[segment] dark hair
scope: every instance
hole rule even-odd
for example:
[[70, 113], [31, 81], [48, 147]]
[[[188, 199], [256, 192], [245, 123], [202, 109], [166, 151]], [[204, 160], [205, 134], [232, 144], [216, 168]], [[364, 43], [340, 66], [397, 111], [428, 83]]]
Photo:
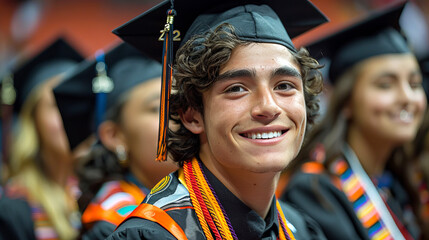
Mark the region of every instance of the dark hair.
[[[234, 27], [228, 23], [224, 23], [216, 28], [215, 30], [206, 34], [194, 36], [179, 49], [176, 56], [176, 64], [174, 70], [174, 81], [170, 104], [170, 119], [178, 123], [179, 127], [176, 131], [169, 130], [168, 150], [174, 160], [182, 167], [184, 161], [198, 155], [200, 145], [198, 136], [189, 131], [180, 121], [180, 114], [191, 108], [203, 113], [204, 111], [202, 99], [202, 93], [211, 87], [219, 74], [220, 68], [229, 61], [233, 49], [239, 46], [251, 44], [252, 42], [240, 40], [235, 33]], [[319, 108], [316, 95], [321, 92], [323, 84], [321, 73], [317, 70], [321, 67], [316, 60], [310, 57], [308, 52], [303, 48], [296, 52], [291, 52], [296, 60], [300, 65], [304, 84], [304, 92], [306, 104], [307, 120], [309, 124], [313, 123]]]
[[[91, 152], [82, 160], [83, 164], [77, 168], [77, 172], [79, 179], [79, 186], [82, 193], [81, 197], [78, 200], [79, 209], [83, 212], [92, 199], [93, 199], [103, 184], [109, 181], [118, 180], [122, 180], [127, 170], [128, 169], [120, 164], [116, 155], [105, 147], [101, 142], [97, 142], [95, 145], [91, 146]], [[124, 106], [128, 100], [128, 94], [123, 94], [116, 103], [107, 110], [104, 117], [105, 121], [112, 121], [118, 124], [121, 124], [122, 111]]]
[[[426, 203], [422, 203], [419, 194], [422, 190], [421, 187], [425, 185], [429, 187], [429, 163], [426, 156], [429, 149], [429, 111], [426, 111], [423, 121], [413, 142], [409, 143], [406, 149], [406, 151], [408, 158], [403, 160], [397, 164], [396, 170], [404, 172], [403, 177], [406, 177], [408, 181], [413, 183], [413, 186], [409, 188], [405, 187], [407, 191], [414, 189], [416, 193], [415, 197], [410, 199], [413, 201], [413, 209], [418, 219], [422, 233], [421, 239], [429, 239], [429, 219], [424, 214], [424, 210]], [[409, 171], [410, 166], [414, 166], [415, 171]]]

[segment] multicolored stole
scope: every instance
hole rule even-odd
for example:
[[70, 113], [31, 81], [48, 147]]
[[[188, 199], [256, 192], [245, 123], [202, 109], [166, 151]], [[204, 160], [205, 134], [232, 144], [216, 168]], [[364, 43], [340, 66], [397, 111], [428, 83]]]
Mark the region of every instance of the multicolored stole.
[[100, 221], [105, 221], [117, 226], [140, 204], [146, 195], [143, 189], [140, 188], [132, 182], [122, 180], [120, 181], [112, 181], [104, 183], [96, 196], [83, 212], [81, 220], [83, 225], [88, 229], [92, 228], [93, 224]]
[[[184, 163], [183, 168], [186, 185], [190, 194], [191, 201], [205, 235], [208, 240], [215, 239], [225, 239], [229, 240], [238, 239], [229, 219], [216, 194], [206, 177], [202, 169], [200, 161], [195, 158], [189, 160]], [[278, 215], [278, 219], [281, 226], [279, 230], [279, 239], [284, 240], [284, 239], [291, 240], [295, 239], [290, 229], [287, 227], [286, 220], [279, 203], [277, 200], [276, 204]]]
[[367, 228], [370, 238], [375, 240], [384, 239], [405, 239], [403, 235], [398, 227], [384, 202], [373, 183], [362, 167], [357, 157], [348, 145], [345, 145], [343, 150], [345, 157], [348, 161], [341, 158], [336, 160], [330, 167], [332, 172], [339, 176], [342, 189], [347, 196], [349, 200], [353, 205], [354, 210], [357, 216], [365, 228]]

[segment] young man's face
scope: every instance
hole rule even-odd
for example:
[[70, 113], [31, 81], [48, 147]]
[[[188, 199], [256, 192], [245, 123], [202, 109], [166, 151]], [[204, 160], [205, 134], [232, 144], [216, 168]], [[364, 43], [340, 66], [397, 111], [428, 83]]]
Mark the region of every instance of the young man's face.
[[300, 74], [300, 68], [287, 48], [277, 44], [261, 43], [255, 43], [245, 46], [240, 46], [233, 50], [230, 60], [220, 69], [219, 78], [209, 90], [203, 93], [204, 117], [199, 116], [202, 125], [200, 134], [201, 144], [200, 156], [205, 163], [209, 162], [222, 168], [237, 169], [253, 172], [263, 173], [268, 172], [278, 172], [284, 169], [287, 165], [297, 154], [301, 146], [306, 126], [306, 108], [303, 89], [303, 83]]

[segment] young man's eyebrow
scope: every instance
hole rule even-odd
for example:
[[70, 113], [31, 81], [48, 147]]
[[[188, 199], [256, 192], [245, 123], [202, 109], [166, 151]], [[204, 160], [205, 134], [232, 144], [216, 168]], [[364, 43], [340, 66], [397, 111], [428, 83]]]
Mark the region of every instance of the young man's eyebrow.
[[[254, 69], [239, 69], [237, 70], [231, 70], [221, 74], [216, 78], [216, 81], [218, 81], [235, 78], [240, 77], [247, 77], [254, 78], [256, 75], [256, 70]], [[277, 68], [272, 72], [271, 77], [282, 75], [283, 76], [291, 76], [296, 77], [302, 79], [302, 77], [298, 70], [292, 67], [288, 66], [283, 66], [278, 68]]]
[[249, 77], [254, 78], [256, 75], [256, 71], [253, 69], [239, 69], [237, 70], [232, 70], [226, 71], [226, 72], [219, 75], [216, 79], [216, 81], [218, 81], [230, 79], [240, 77]]
[[272, 76], [270, 77], [279, 76], [291, 76], [296, 77], [302, 79], [302, 77], [299, 71], [296, 69], [292, 67], [288, 66], [283, 66], [281, 67], [276, 69], [272, 72]]

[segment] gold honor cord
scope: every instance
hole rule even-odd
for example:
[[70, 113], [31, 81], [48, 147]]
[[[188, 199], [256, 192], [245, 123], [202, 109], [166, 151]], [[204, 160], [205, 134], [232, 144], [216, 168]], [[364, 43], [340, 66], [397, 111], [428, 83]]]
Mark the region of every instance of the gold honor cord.
[[[183, 170], [186, 186], [189, 192], [192, 204], [205, 235], [207, 239], [227, 239], [231, 240], [238, 239], [226, 213], [224, 211], [213, 190], [207, 181], [203, 171], [201, 168], [198, 159], [194, 158], [185, 162], [183, 166]], [[280, 227], [279, 228], [279, 240], [295, 240], [293, 234], [287, 225], [287, 221], [278, 201], [276, 201], [276, 205]]]

